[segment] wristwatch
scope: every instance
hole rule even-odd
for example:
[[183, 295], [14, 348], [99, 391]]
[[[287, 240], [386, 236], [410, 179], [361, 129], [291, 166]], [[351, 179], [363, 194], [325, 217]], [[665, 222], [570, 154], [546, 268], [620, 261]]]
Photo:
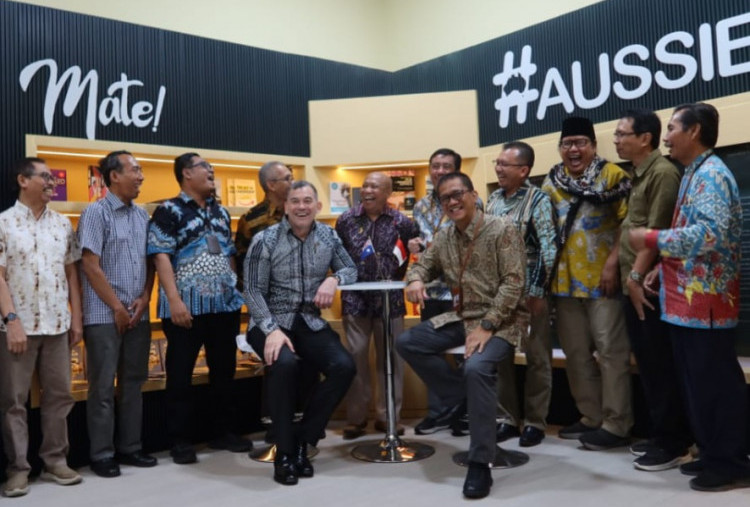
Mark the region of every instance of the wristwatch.
[[340, 276], [337, 274], [332, 274], [331, 277], [335, 278], [337, 282], [338, 285], [342, 285], [342, 281]]
[[644, 275], [634, 270], [631, 270], [629, 274], [629, 278], [634, 281], [640, 285], [642, 285], [644, 281]]
[[3, 319], [3, 323], [6, 324], [17, 319], [17, 315], [15, 313], [11, 312], [10, 311]]
[[480, 327], [484, 330], [492, 332], [495, 330], [495, 326], [491, 321], [486, 319], [482, 319], [480, 322]]

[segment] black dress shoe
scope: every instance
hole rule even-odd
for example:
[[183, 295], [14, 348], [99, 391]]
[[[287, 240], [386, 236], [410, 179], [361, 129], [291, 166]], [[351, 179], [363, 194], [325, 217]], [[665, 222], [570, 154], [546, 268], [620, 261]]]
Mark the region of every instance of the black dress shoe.
[[519, 440], [519, 445], [522, 447], [531, 447], [540, 444], [545, 437], [545, 432], [535, 427], [526, 425], [524, 428]]
[[242, 453], [251, 451], [253, 448], [253, 443], [249, 440], [233, 433], [226, 433], [208, 442], [209, 448], [219, 450], [227, 450], [236, 453]]
[[314, 473], [314, 469], [307, 455], [307, 444], [301, 443], [296, 447], [294, 459], [298, 477], [313, 477]]
[[136, 467], [145, 468], [153, 467], [157, 465], [158, 461], [155, 457], [147, 454], [140, 450], [130, 453], [116, 453], [115, 458], [120, 464], [123, 464]]
[[101, 477], [110, 478], [120, 476], [121, 472], [118, 463], [112, 458], [104, 458], [104, 459], [92, 461], [90, 465], [91, 470], [97, 475]]
[[502, 423], [497, 427], [496, 438], [496, 442], [503, 442], [512, 438], [520, 437], [520, 432], [517, 426], [512, 425], [507, 423]]
[[296, 485], [298, 482], [297, 468], [292, 457], [286, 454], [278, 452], [274, 461], [274, 474], [273, 479], [278, 483], [285, 485]]
[[491, 470], [487, 464], [472, 462], [468, 462], [468, 469], [463, 489], [463, 495], [467, 498], [477, 499], [485, 497], [489, 495], [493, 480], [491, 474]]
[[193, 448], [190, 444], [181, 443], [176, 445], [169, 451], [174, 463], [179, 464], [189, 464], [196, 463], [198, 460], [195, 452]]

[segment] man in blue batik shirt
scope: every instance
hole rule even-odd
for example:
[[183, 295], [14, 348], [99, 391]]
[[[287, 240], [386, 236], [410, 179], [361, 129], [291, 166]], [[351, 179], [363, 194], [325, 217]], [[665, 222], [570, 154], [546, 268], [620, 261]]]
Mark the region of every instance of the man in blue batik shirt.
[[213, 404], [215, 438], [209, 442], [209, 447], [237, 452], [247, 452], [253, 445], [232, 432], [230, 426], [234, 402], [231, 391], [236, 365], [235, 337], [239, 331], [242, 296], [236, 288], [234, 257], [236, 251], [231, 235], [229, 213], [212, 198], [215, 189], [213, 167], [196, 153], [187, 153], [175, 158], [174, 171], [181, 190], [178, 196], [165, 202], [156, 209], [149, 225], [147, 254], [153, 257], [160, 284], [158, 308], [168, 346], [166, 356], [168, 429], [173, 442], [171, 456], [176, 464], [196, 463], [197, 458], [191, 443], [190, 427], [195, 419], [194, 406], [190, 390], [193, 368], [201, 346], [205, 347]]

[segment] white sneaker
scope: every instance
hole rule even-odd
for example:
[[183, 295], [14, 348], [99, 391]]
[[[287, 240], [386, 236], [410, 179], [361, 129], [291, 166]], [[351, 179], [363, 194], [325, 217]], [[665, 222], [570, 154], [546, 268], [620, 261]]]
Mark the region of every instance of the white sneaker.
[[2, 490], [4, 496], [9, 497], [18, 497], [26, 495], [29, 491], [28, 472], [17, 472], [9, 477]]
[[40, 477], [45, 480], [53, 481], [60, 485], [73, 485], [82, 482], [82, 476], [65, 464], [61, 464], [50, 468], [45, 468]]

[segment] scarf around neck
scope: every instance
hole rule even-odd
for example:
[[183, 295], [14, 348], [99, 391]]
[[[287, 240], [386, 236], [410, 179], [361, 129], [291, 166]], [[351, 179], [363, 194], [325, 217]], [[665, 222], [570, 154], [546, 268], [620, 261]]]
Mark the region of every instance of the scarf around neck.
[[564, 224], [559, 236], [559, 243], [560, 249], [564, 246], [581, 205], [587, 201], [595, 205], [610, 203], [627, 197], [631, 188], [631, 178], [623, 178], [612, 188], [600, 190], [596, 190], [595, 185], [607, 161], [596, 155], [589, 165], [577, 179], [567, 173], [563, 162], [552, 167], [549, 176], [551, 182], [555, 187], [572, 195], [568, 211], [566, 215]]

